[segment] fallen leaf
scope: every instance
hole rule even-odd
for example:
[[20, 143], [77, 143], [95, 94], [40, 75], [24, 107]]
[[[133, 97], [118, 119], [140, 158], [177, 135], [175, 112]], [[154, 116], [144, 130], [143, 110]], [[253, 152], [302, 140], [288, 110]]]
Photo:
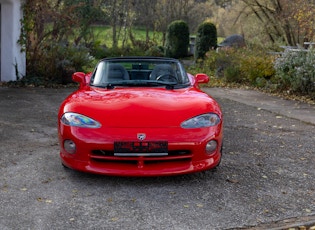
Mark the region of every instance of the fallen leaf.
[[299, 230], [306, 230], [308, 229], [304, 226], [299, 226]]
[[229, 177], [226, 181], [230, 183], [237, 184], [235, 183], [239, 183], [239, 181], [235, 179], [229, 179]]

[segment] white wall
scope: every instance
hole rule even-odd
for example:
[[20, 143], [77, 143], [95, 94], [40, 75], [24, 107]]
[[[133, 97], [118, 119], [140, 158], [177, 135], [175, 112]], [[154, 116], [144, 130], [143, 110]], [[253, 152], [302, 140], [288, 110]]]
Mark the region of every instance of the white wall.
[[[21, 25], [20, 20], [22, 16], [21, 5], [21, 0], [0, 0], [1, 8], [1, 70], [0, 81], [7, 81], [16, 80], [21, 77], [25, 76], [26, 70], [26, 62], [25, 53], [21, 53], [21, 48], [18, 41], [20, 34]], [[16, 71], [16, 67], [18, 71], [18, 77]]]

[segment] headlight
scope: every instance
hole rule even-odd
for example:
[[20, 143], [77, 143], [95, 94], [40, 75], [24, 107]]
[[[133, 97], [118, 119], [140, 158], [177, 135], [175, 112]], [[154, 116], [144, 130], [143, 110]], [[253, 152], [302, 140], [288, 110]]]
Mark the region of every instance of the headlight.
[[213, 113], [208, 113], [210, 114], [205, 114], [194, 117], [181, 123], [181, 127], [184, 128], [199, 128], [215, 126], [215, 125], [219, 124], [220, 120], [219, 116], [218, 115]]
[[98, 122], [86, 116], [80, 114], [69, 112], [68, 112], [64, 114], [61, 119], [61, 122], [66, 125], [79, 127], [88, 128], [97, 128], [101, 127], [101, 124]]

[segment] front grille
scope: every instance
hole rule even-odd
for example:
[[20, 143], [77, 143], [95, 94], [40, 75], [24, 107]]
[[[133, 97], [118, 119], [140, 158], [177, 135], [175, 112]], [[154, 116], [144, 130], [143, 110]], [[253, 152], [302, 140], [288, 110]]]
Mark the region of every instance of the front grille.
[[[102, 156], [106, 157], [107, 156], [114, 156], [114, 151], [108, 150], [92, 150], [91, 157], [96, 156], [94, 157]], [[190, 150], [172, 150], [167, 152], [169, 157], [174, 156], [190, 156], [191, 153]]]
[[191, 151], [187, 150], [176, 150], [168, 151], [168, 155], [164, 156], [165, 155], [157, 156], [146, 155], [136, 156], [115, 156], [114, 151], [106, 150], [93, 150], [90, 155], [90, 159], [93, 161], [100, 162], [106, 162], [130, 164], [134, 164], [138, 165], [140, 161], [144, 164], [156, 164], [176, 161], [177, 162], [184, 162], [191, 161], [192, 155]]

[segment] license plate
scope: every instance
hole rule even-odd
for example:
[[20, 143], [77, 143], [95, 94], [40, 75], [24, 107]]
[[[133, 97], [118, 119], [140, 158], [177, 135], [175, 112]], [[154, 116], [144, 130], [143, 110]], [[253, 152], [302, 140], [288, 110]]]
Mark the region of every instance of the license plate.
[[155, 141], [153, 142], [115, 142], [114, 145], [114, 155], [117, 156], [163, 156], [168, 155], [168, 143], [165, 141]]

